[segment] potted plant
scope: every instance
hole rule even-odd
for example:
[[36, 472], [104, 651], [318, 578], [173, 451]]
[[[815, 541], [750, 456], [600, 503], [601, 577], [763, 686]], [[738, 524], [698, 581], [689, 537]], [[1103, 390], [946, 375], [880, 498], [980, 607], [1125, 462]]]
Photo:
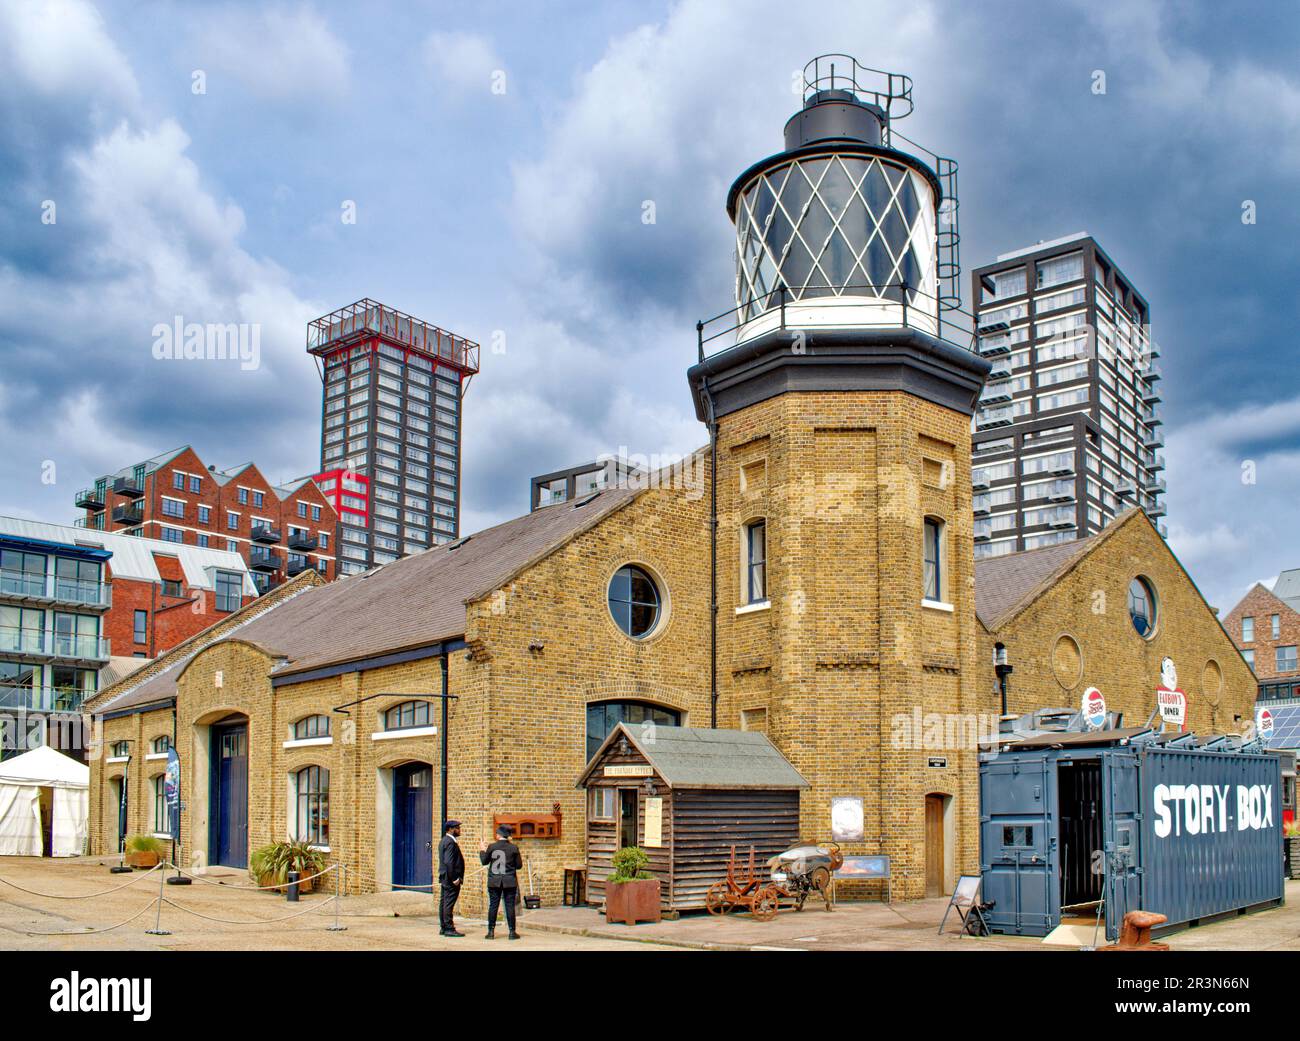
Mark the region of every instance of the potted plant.
[[275, 886], [278, 891], [288, 884], [288, 872], [297, 871], [299, 876], [299, 891], [304, 894], [312, 891], [317, 880], [311, 876], [318, 876], [327, 866], [327, 857], [323, 851], [299, 840], [287, 840], [267, 845], [253, 851], [249, 861], [249, 875], [257, 886]]
[[1300, 823], [1293, 820], [1283, 826], [1286, 876], [1291, 879], [1300, 879]]
[[660, 881], [646, 870], [649, 863], [649, 855], [638, 847], [624, 847], [613, 855], [614, 872], [606, 882], [606, 922], [623, 922], [632, 926], [638, 921], [657, 922], [661, 920], [660, 897]]
[[125, 844], [125, 862], [128, 867], [135, 868], [153, 868], [161, 862], [165, 847], [162, 841], [151, 835], [137, 834], [128, 837]]

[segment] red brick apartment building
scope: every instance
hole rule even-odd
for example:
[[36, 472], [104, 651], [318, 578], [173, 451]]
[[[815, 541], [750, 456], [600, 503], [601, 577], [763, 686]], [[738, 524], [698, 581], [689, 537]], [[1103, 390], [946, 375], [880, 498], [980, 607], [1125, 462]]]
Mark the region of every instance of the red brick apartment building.
[[1258, 677], [1260, 699], [1300, 698], [1300, 657], [1297, 650], [1300, 646], [1300, 568], [1280, 573], [1272, 589], [1258, 582], [1224, 619], [1224, 626]]
[[192, 447], [187, 445], [104, 476], [76, 495], [76, 506], [86, 512], [77, 525], [89, 529], [143, 536], [173, 543], [236, 552], [246, 561], [259, 594], [310, 568], [328, 580], [336, 577], [337, 511], [309, 476], [281, 486], [271, 483], [252, 462], [226, 471], [205, 464]]

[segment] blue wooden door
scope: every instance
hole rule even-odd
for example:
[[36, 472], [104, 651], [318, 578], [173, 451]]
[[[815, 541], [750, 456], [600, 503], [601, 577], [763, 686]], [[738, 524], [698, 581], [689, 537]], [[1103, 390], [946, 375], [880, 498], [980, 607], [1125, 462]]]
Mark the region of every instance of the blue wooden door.
[[210, 863], [234, 867], [247, 867], [247, 824], [248, 772], [247, 725], [243, 723], [212, 728], [212, 768], [210, 838]]
[[431, 892], [433, 879], [432, 770], [428, 764], [412, 763], [395, 768], [393, 840], [393, 885], [420, 888]]

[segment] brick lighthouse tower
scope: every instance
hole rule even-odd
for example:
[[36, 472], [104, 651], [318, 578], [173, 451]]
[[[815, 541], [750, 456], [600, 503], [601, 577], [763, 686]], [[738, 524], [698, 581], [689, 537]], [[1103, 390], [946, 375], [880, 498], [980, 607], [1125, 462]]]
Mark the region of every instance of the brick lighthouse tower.
[[718, 726], [760, 726], [812, 784], [801, 802], [801, 833], [811, 841], [838, 836], [846, 853], [890, 855], [894, 895], [909, 898], [950, 891], [958, 873], [978, 865], [976, 719], [992, 710], [991, 693], [977, 689], [970, 464], [970, 418], [989, 365], [970, 350], [970, 334], [957, 319], [956, 165], [902, 139], [892, 125], [912, 110], [910, 78], [865, 68], [846, 55], [827, 55], [806, 66], [804, 105], [785, 126], [785, 149], [744, 170], [728, 192], [727, 211], [736, 228], [736, 307], [700, 326], [699, 361], [688, 372], [698, 417], [709, 426], [715, 463], [715, 705]]

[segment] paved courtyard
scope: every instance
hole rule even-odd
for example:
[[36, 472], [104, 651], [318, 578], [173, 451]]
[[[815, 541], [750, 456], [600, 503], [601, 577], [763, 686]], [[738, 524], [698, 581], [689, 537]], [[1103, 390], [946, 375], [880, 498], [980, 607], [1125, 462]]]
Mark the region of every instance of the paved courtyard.
[[[388, 893], [342, 899], [338, 920], [345, 931], [330, 931], [336, 912], [329, 893], [308, 893], [295, 906], [277, 894], [240, 889], [251, 884], [242, 872], [228, 871], [186, 887], [164, 886], [161, 925], [170, 935], [153, 935], [159, 886], [158, 874], [110, 875], [108, 857], [55, 860], [2, 858], [0, 866], [0, 950], [588, 950], [592, 951], [787, 950], [950, 950], [954, 951], [1057, 950], [1034, 940], [1011, 937], [973, 938], [937, 931], [947, 901], [931, 900], [894, 904], [844, 903], [830, 913], [811, 906], [802, 913], [783, 912], [766, 924], [739, 913], [720, 918], [697, 914], [656, 924], [611, 925], [593, 908], [544, 908], [521, 916], [521, 941], [484, 941], [482, 922], [459, 918], [466, 939], [455, 940], [438, 937], [433, 898], [426, 894]], [[1183, 930], [1166, 939], [1174, 950], [1300, 950], [1300, 882], [1288, 882], [1286, 906]]]

